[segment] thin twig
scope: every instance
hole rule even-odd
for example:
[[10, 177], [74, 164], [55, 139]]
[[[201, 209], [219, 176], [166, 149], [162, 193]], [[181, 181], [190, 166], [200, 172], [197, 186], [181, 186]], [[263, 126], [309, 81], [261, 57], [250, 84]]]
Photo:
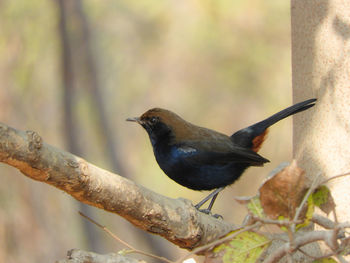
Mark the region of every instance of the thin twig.
[[292, 247], [287, 243], [281, 246], [276, 249], [264, 259], [263, 263], [270, 263], [277, 262], [284, 256], [289, 253], [293, 252], [304, 245], [318, 241], [325, 241], [331, 233], [331, 230], [322, 230], [324, 231], [319, 231], [309, 232], [295, 238], [294, 241], [293, 247]]
[[344, 259], [341, 255], [337, 254], [334, 256], [342, 263], [348, 263], [348, 261]]
[[[242, 227], [243, 227], [249, 224], [250, 225], [256, 222], [260, 222], [263, 223], [262, 226], [266, 231], [267, 232], [262, 235], [268, 234], [273, 235], [273, 231], [270, 229], [269, 225], [272, 224], [276, 224], [271, 222], [274, 221], [274, 220], [266, 218], [261, 218], [257, 216], [256, 216], [252, 213], [248, 213], [247, 217], [246, 216], [245, 221], [248, 216], [249, 217], [249, 221], [246, 221], [247, 223], [242, 225]], [[256, 231], [257, 233], [260, 231]], [[272, 223], [269, 223], [270, 222]]]
[[342, 229], [346, 228], [350, 228], [350, 222], [342, 222], [344, 223], [339, 223], [338, 226], [338, 228]]
[[[264, 224], [273, 224], [275, 225], [289, 227], [295, 221], [286, 220], [288, 219], [280, 220], [276, 220], [265, 218], [261, 218], [256, 216], [252, 216], [252, 219], [257, 222], [260, 222]], [[297, 220], [295, 223], [300, 224], [298, 223], [302, 223], [302, 220]]]
[[293, 221], [294, 222], [291, 227], [291, 229], [294, 233], [295, 231], [296, 223], [295, 223], [298, 219], [303, 208], [309, 197], [319, 185], [318, 180], [321, 175], [320, 172], [315, 178], [312, 183], [311, 187], [308, 190], [303, 199], [301, 203], [298, 207], [295, 214]]
[[136, 249], [118, 237], [112, 232], [104, 226], [100, 224], [80, 211], [78, 213], [83, 217], [100, 228], [111, 236], [116, 240], [121, 243], [125, 246], [132, 250], [136, 250]]
[[163, 257], [158, 256], [144, 252], [133, 247], [133, 246], [122, 240], [118, 237], [106, 227], [100, 224], [86, 215], [79, 211], [79, 214], [86, 219], [100, 228], [108, 234], [114, 239], [119, 242], [131, 250], [127, 252], [130, 253], [136, 253], [153, 258], [169, 263], [175, 263]]
[[333, 180], [341, 177], [348, 176], [350, 175], [350, 172], [347, 172], [342, 174], [336, 175], [326, 179], [319, 184], [321, 185], [325, 184], [331, 180]]
[[335, 207], [335, 205], [332, 210], [334, 218], [334, 221], [337, 225], [338, 223], [338, 219]]
[[311, 221], [320, 226], [321, 226], [326, 229], [333, 229], [335, 227], [335, 223], [331, 220], [327, 218], [317, 214], [314, 214], [312, 218], [311, 217]]

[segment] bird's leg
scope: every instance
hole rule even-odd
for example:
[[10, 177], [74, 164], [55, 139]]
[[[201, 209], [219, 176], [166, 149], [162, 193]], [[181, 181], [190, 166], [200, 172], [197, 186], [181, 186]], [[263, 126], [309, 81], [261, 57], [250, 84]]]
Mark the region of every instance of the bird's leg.
[[[210, 203], [207, 209], [206, 209], [198, 210], [207, 214], [211, 214], [211, 209], [219, 193], [216, 193], [212, 198]], [[212, 217], [224, 219], [223, 218], [222, 216], [218, 214], [211, 215], [214, 216]]]
[[[219, 187], [221, 188], [218, 188], [214, 191], [211, 193], [196, 205], [195, 204], [195, 208], [201, 211], [202, 212], [209, 214], [214, 203], [218, 195], [218, 193], [224, 189], [224, 187]], [[203, 206], [203, 204], [207, 202], [210, 198], [211, 200], [211, 201], [207, 209], [200, 210], [199, 208]]]
[[207, 210], [211, 211], [213, 205], [219, 193], [216, 193], [212, 198], [208, 207]]

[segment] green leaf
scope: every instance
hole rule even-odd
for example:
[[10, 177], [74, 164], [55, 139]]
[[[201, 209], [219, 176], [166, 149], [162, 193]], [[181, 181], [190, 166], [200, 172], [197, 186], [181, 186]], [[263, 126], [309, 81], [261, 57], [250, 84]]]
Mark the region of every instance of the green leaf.
[[125, 256], [126, 255], [132, 252], [132, 250], [128, 249], [123, 249], [117, 252], [119, 253], [117, 254]]
[[319, 207], [324, 204], [328, 201], [328, 197], [330, 193], [330, 191], [327, 186], [323, 185], [322, 184], [313, 194], [314, 204]]
[[298, 229], [308, 226], [313, 215], [314, 211], [315, 203], [314, 205], [314, 200], [312, 195], [310, 195], [307, 201], [307, 211], [305, 215], [304, 222], [300, 224], [296, 225], [296, 230], [300, 230]]
[[[288, 228], [284, 226], [279, 226], [282, 231], [287, 232], [288, 232]], [[280, 217], [279, 215], [277, 219], [281, 221], [286, 220], [286, 218], [284, 216], [280, 215]]]
[[312, 261], [312, 263], [336, 263], [338, 262], [331, 258], [323, 258], [325, 259], [321, 259]]
[[328, 187], [324, 185], [323, 185], [318, 188], [315, 191], [312, 195], [314, 204], [318, 207], [323, 211], [328, 214], [334, 209], [335, 205], [330, 191]]
[[263, 208], [262, 208], [260, 200], [258, 196], [256, 196], [252, 198], [247, 205], [247, 209], [252, 213], [257, 216], [261, 218], [265, 217], [264, 214]]
[[270, 243], [270, 240], [264, 236], [253, 232], [248, 231], [240, 234], [236, 236], [231, 240], [226, 243], [220, 245], [213, 250], [214, 253], [222, 253], [222, 262], [227, 263], [255, 263], [264, 251], [266, 250]]

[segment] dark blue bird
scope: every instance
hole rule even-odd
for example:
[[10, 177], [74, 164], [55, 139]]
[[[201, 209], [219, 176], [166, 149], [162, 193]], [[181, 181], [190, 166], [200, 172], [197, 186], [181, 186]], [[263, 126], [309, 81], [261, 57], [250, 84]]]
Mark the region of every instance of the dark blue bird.
[[216, 190], [195, 206], [199, 209], [205, 202], [212, 198], [211, 202], [208, 208], [200, 211], [209, 213], [218, 194], [224, 187], [233, 183], [237, 180], [248, 167], [253, 166], [260, 166], [269, 161], [257, 153], [263, 143], [268, 131], [268, 127], [289, 116], [307, 109], [314, 106], [316, 99], [310, 99], [287, 108], [262, 121], [236, 132], [232, 135], [228, 136], [210, 129], [205, 128], [194, 125], [184, 120], [176, 114], [170, 111], [164, 109], [156, 108], [149, 110], [140, 117], [126, 119], [138, 123], [147, 131], [153, 147], [155, 157], [160, 167], [165, 173], [165, 174], [178, 183], [188, 188], [195, 190]]

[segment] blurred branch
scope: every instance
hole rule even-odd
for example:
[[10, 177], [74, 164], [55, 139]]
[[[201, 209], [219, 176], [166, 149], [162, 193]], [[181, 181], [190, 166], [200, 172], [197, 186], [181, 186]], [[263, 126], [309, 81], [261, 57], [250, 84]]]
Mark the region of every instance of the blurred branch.
[[[318, 231], [308, 232], [294, 239], [292, 244], [289, 242], [281, 246], [275, 250], [270, 254], [267, 257], [263, 262], [264, 263], [270, 263], [277, 262], [284, 256], [288, 254], [290, 254], [296, 251], [301, 247], [306, 245], [307, 244], [312, 243], [318, 241], [323, 241], [330, 247], [333, 245], [329, 242], [335, 232], [332, 230], [326, 230], [324, 231]], [[331, 255], [337, 255], [337, 251], [333, 249], [334, 253], [334, 254]]]
[[[78, 142], [80, 125], [74, 118], [74, 106], [76, 102], [75, 97], [76, 85], [76, 74], [80, 72], [74, 68], [74, 47], [72, 37], [70, 37], [69, 30], [71, 23], [69, 23], [71, 15], [70, 12], [72, 4], [67, 2], [66, 0], [59, 0], [54, 2], [58, 4], [59, 18], [59, 22], [58, 26], [61, 45], [61, 67], [63, 86], [62, 84], [63, 94], [63, 103], [62, 107], [64, 124], [65, 139], [67, 143], [68, 151], [69, 151], [82, 157], [84, 152]], [[89, 247], [93, 250], [98, 250], [101, 248], [102, 244], [100, 236], [96, 229], [91, 227], [92, 226], [85, 221], [83, 221], [84, 232], [86, 233], [86, 240]], [[89, 215], [93, 214], [92, 208], [82, 203], [79, 203], [80, 209]]]
[[[102, 149], [106, 164], [110, 165], [112, 172], [122, 174], [124, 177], [129, 178], [125, 165], [123, 165], [122, 156], [118, 147], [118, 131], [112, 128], [112, 123], [107, 113], [106, 104], [103, 97], [103, 82], [100, 77], [98, 64], [99, 58], [99, 54], [94, 47], [94, 28], [85, 10], [83, 1], [58, 0], [57, 2], [60, 15], [59, 24], [59, 34], [61, 42], [61, 49], [63, 89], [64, 115], [68, 151], [79, 156], [88, 156], [90, 151], [83, 151], [94, 147], [87, 148], [78, 143], [81, 136], [81, 119], [73, 117], [78, 113], [74, 110], [78, 99], [85, 90], [87, 96], [92, 103], [91, 110], [97, 118], [89, 118], [89, 122], [99, 135], [93, 139], [85, 138], [89, 141], [93, 140], [99, 143], [97, 147]], [[156, 242], [152, 236], [141, 232], [135, 232], [134, 235], [148, 245], [154, 253], [167, 256], [169, 254], [159, 242]], [[87, 235], [90, 246], [95, 252], [101, 246], [101, 243], [96, 232], [96, 228], [91, 228], [91, 224], [84, 224], [85, 231]], [[90, 216], [92, 216], [94, 212], [92, 208], [80, 202], [80, 209]]]
[[56, 261], [56, 263], [78, 263], [82, 262], [99, 263], [103, 263], [107, 262], [112, 263], [146, 263], [145, 261], [132, 258], [120, 255], [113, 253], [102, 255], [78, 249], [73, 249], [67, 252], [67, 259]]
[[22, 132], [0, 123], [0, 161], [17, 168], [25, 175], [32, 179], [52, 185], [66, 192], [81, 202], [115, 213], [123, 217], [136, 226], [149, 232], [160, 235], [175, 244], [183, 248], [192, 249], [210, 242], [228, 233], [235, 226], [197, 211], [187, 199], [171, 199], [155, 193], [127, 179], [90, 164], [83, 159], [44, 143], [42, 139], [36, 132], [30, 131]]
[[[88, 80], [85, 87], [90, 91], [89, 94], [95, 106], [98, 117], [96, 120], [98, 123], [97, 127], [103, 135], [103, 149], [105, 149], [107, 153], [106, 155], [109, 161], [112, 166], [113, 172], [117, 172], [123, 174], [123, 176], [127, 177], [126, 169], [121, 159], [116, 146], [117, 131], [113, 130], [110, 123], [107, 112], [101, 89], [102, 89], [102, 84], [100, 80], [96, 59], [97, 57], [92, 46], [93, 39], [91, 35], [93, 33], [90, 27], [89, 21], [83, 8], [82, 1], [80, 0], [74, 2], [73, 6], [76, 14], [76, 18], [79, 22], [80, 28], [79, 26], [81, 37], [79, 38], [79, 45], [81, 48], [81, 54], [85, 62], [80, 66], [85, 68], [86, 73], [84, 77]], [[115, 90], [119, 89], [115, 86]]]
[[147, 256], [158, 260], [162, 262], [172, 263], [172, 261], [171, 261], [166, 258], [154, 255], [140, 250], [135, 248], [126, 242], [121, 239], [117, 236], [111, 231], [106, 227], [100, 224], [91, 218], [87, 216], [81, 212], [78, 213], [89, 221], [94, 224], [100, 228], [109, 235], [115, 240], [130, 249], [126, 252], [129, 253], [135, 253]]

